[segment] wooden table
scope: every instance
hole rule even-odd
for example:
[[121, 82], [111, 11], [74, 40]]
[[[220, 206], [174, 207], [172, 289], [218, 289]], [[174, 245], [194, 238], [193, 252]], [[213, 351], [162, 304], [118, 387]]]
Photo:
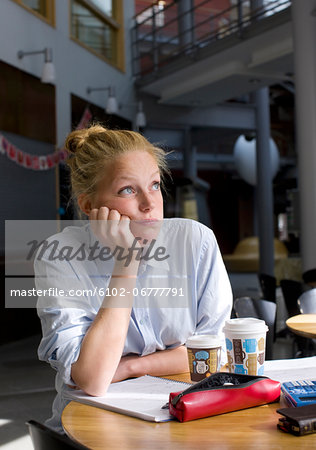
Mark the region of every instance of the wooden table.
[[286, 322], [287, 327], [296, 334], [308, 338], [316, 338], [316, 314], [300, 314], [289, 318]]
[[[169, 449], [173, 450], [246, 449], [310, 449], [316, 446], [316, 434], [297, 437], [278, 430], [276, 425], [280, 416], [275, 410], [288, 405], [276, 403], [183, 423], [175, 421], [160, 423], [153, 423], [71, 401], [65, 408], [62, 415], [62, 423], [67, 434], [73, 439], [92, 449], [141, 450]], [[189, 381], [188, 374], [181, 374], [170, 378]]]

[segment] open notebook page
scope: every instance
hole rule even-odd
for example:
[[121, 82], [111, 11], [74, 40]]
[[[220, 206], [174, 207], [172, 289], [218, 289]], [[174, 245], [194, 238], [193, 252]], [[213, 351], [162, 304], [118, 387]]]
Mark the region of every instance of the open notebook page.
[[316, 356], [303, 358], [287, 359], [266, 361], [264, 365], [265, 368], [264, 375], [274, 380], [282, 382], [291, 381], [308, 380], [316, 380]]
[[169, 393], [181, 391], [191, 385], [188, 383], [145, 375], [141, 377], [111, 384], [105, 396], [103, 397], [95, 397], [87, 395], [82, 391], [78, 390], [72, 390], [65, 393], [66, 397], [72, 400], [113, 411], [140, 418], [148, 421], [159, 422], [172, 420], [175, 418], [170, 415], [168, 409], [160, 409], [169, 401]]

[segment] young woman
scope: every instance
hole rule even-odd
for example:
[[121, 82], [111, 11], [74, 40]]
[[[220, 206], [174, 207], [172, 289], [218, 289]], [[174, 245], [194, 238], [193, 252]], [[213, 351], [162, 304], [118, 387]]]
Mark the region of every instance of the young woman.
[[55, 428], [60, 427], [60, 414], [66, 403], [63, 394], [66, 389], [78, 388], [93, 396], [104, 395], [110, 383], [146, 374], [167, 375], [189, 371], [185, 343], [188, 337], [194, 334], [215, 334], [221, 336], [224, 345], [222, 327], [230, 315], [232, 298], [228, 277], [214, 236], [211, 230], [198, 222], [184, 219], [163, 219], [163, 202], [161, 187], [167, 167], [163, 151], [149, 143], [141, 134], [130, 131], [112, 131], [97, 125], [87, 129], [71, 132], [66, 141], [73, 194], [82, 212], [89, 217], [89, 223], [84, 226], [66, 228], [63, 232], [50, 238], [38, 253], [35, 266], [37, 288], [50, 293], [38, 300], [38, 313], [42, 321], [43, 336], [39, 349], [39, 358], [48, 362], [57, 370], [56, 385], [58, 394], [53, 405], [53, 416], [47, 424]]

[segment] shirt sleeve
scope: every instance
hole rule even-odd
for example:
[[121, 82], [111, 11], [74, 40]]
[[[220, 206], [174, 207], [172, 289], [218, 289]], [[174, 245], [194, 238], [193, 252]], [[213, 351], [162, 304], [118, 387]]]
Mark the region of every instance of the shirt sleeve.
[[221, 362], [223, 365], [226, 361], [226, 349], [223, 329], [226, 320], [230, 318], [232, 306], [232, 292], [230, 283], [216, 239], [212, 231], [203, 225], [202, 234], [202, 240], [200, 250], [200, 255], [197, 270], [197, 294], [198, 308], [197, 315], [196, 334], [210, 334], [219, 336], [222, 346], [222, 353]]
[[71, 366], [78, 358], [82, 341], [95, 316], [95, 312], [90, 298], [86, 295], [78, 296], [70, 294], [75, 294], [76, 290], [83, 293], [83, 288], [87, 286], [87, 281], [78, 275], [69, 261], [52, 261], [42, 258], [41, 261], [35, 260], [34, 266], [35, 274], [35, 284], [39, 294], [38, 298], [37, 307], [38, 315], [41, 321], [43, 336], [39, 346], [38, 353], [39, 359], [47, 362], [58, 372], [64, 383], [72, 385], [74, 384], [71, 378]]

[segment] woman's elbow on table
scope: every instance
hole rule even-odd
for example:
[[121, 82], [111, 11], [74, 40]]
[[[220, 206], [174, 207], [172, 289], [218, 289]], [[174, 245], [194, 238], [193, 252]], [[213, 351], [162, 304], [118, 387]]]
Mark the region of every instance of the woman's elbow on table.
[[103, 386], [97, 387], [99, 386], [93, 386], [93, 385], [81, 388], [85, 393], [91, 396], [97, 397], [101, 397], [105, 396], [109, 386], [109, 383], [107, 386]]
[[104, 396], [106, 393], [111, 382], [110, 377], [108, 380], [106, 376], [101, 376], [97, 374], [83, 374], [82, 370], [75, 362], [72, 366], [71, 375], [72, 379], [75, 383], [79, 389], [83, 390], [87, 394], [93, 396]]

